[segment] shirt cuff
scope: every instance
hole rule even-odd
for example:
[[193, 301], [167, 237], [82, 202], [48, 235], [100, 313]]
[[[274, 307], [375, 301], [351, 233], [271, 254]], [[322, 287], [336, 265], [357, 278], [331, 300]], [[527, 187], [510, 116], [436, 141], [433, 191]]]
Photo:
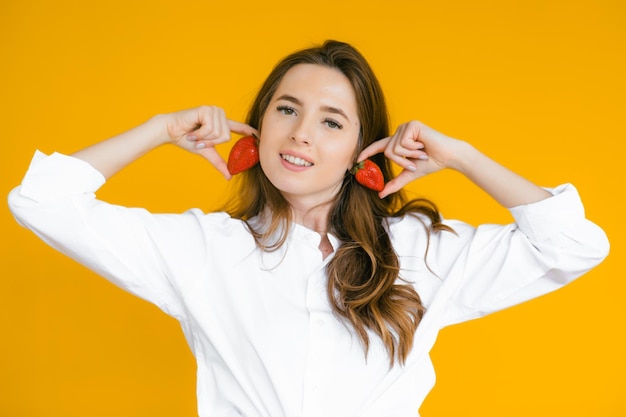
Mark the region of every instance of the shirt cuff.
[[552, 189], [546, 188], [553, 196], [535, 203], [513, 207], [510, 211], [514, 218], [520, 230], [532, 240], [539, 242], [548, 240], [564, 230], [570, 225], [585, 218], [584, 208], [578, 192], [574, 186], [570, 184], [564, 184]]
[[37, 150], [32, 159], [28, 170], [23, 180], [19, 191], [21, 196], [40, 202], [55, 200], [70, 195], [93, 193], [107, 181], [103, 175], [89, 164], [83, 160], [55, 152], [49, 156]]

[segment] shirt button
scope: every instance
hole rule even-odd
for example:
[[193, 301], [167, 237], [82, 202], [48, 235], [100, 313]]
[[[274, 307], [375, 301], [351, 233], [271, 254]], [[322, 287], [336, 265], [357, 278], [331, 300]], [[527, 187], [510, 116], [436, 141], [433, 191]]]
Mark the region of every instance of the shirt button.
[[325, 321], [322, 319], [318, 319], [317, 321], [317, 325], [321, 327], [323, 327], [325, 325]]

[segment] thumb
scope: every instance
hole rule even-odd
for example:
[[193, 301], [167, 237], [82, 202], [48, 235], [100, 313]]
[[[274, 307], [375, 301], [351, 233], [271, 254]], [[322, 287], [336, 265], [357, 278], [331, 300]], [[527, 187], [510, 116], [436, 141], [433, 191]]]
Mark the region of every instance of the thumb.
[[229, 180], [233, 177], [228, 170], [226, 161], [222, 157], [216, 150], [214, 147], [209, 147], [198, 151], [198, 154], [210, 162], [225, 178], [225, 179]]
[[384, 189], [378, 194], [381, 199], [387, 196], [400, 190], [416, 178], [416, 174], [415, 173], [405, 169], [397, 176], [391, 180], [386, 183]]

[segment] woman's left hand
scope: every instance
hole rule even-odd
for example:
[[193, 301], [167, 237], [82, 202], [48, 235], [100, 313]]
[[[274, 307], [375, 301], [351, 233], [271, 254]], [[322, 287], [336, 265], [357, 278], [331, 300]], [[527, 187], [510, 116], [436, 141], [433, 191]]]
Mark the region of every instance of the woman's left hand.
[[362, 151], [356, 160], [361, 161], [381, 152], [392, 161], [403, 168], [400, 174], [388, 182], [379, 194], [381, 198], [398, 191], [413, 180], [445, 168], [455, 168], [455, 160], [459, 151], [459, 147], [463, 142], [445, 135], [417, 121], [401, 124], [392, 136], [376, 141]]

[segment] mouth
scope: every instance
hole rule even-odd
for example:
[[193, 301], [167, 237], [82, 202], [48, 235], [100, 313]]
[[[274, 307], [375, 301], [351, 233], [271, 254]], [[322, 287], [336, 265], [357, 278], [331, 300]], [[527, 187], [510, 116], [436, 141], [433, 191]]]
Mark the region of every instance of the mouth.
[[291, 164], [301, 167], [310, 167], [314, 165], [314, 164], [301, 158], [293, 156], [293, 155], [280, 154], [281, 158]]

